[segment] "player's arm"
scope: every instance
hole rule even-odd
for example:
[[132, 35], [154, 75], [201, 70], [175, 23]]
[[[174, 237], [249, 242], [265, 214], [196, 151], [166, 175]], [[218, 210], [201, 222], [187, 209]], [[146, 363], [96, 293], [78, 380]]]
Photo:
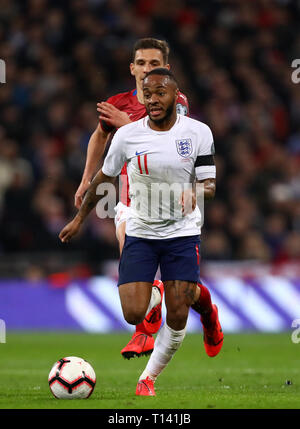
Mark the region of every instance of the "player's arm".
[[204, 198], [204, 200], [210, 200], [214, 198], [216, 190], [216, 178], [207, 178], [203, 180], [197, 180], [194, 187], [190, 189], [185, 190], [182, 194], [180, 203], [182, 207], [182, 212], [185, 216], [195, 210], [197, 203], [197, 198]]
[[82, 203], [84, 195], [90, 185], [92, 178], [94, 174], [97, 169], [98, 164], [100, 160], [103, 155], [110, 132], [111, 131], [104, 130], [99, 123], [96, 129], [91, 136], [88, 144], [86, 162], [84, 171], [81, 182], [75, 194], [75, 206], [78, 210]]
[[196, 182], [195, 195], [195, 199], [204, 199], [205, 201], [213, 199], [215, 195], [216, 189], [216, 169], [214, 155], [215, 154], [211, 153], [206, 155], [199, 155], [196, 160], [195, 164]]
[[214, 198], [216, 190], [216, 179], [214, 178], [209, 178], [202, 180], [196, 182], [202, 184], [203, 184], [203, 188], [204, 198], [206, 200], [211, 200]]
[[215, 150], [212, 132], [208, 126], [205, 126], [202, 130], [202, 139], [198, 154], [195, 160], [195, 164], [194, 164], [197, 183], [203, 184], [202, 188], [203, 195], [205, 200], [210, 200], [214, 198], [216, 190], [216, 168], [214, 154], [215, 154]]
[[181, 202], [184, 215], [191, 213], [196, 208], [197, 200], [198, 199], [210, 200], [214, 198], [216, 190], [216, 169], [214, 155], [215, 151], [214, 149], [213, 136], [209, 127], [206, 126], [205, 128], [201, 130], [202, 138], [201, 144], [198, 149], [198, 153], [196, 157], [194, 166], [196, 179], [195, 187], [183, 193]]
[[126, 156], [124, 150], [124, 140], [120, 137], [120, 133], [118, 130], [113, 138], [102, 168], [95, 176], [88, 189], [78, 212], [72, 221], [66, 225], [60, 233], [59, 237], [62, 242], [68, 242], [72, 237], [78, 233], [87, 216], [96, 205], [104, 196], [97, 194], [97, 188], [100, 184], [108, 182], [112, 184], [120, 173], [123, 166], [126, 160]]
[[67, 242], [75, 235], [79, 232], [83, 223], [88, 215], [104, 195], [97, 195], [97, 188], [100, 184], [108, 182], [113, 183], [116, 178], [108, 176], [103, 173], [101, 168], [92, 181], [85, 195], [82, 203], [78, 212], [72, 221], [66, 225], [60, 233], [59, 237], [62, 242]]

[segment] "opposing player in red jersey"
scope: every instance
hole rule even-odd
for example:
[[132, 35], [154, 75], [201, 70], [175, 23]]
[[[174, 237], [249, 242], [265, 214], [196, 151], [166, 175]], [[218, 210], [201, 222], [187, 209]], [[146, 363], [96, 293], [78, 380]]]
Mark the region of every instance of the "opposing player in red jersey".
[[[86, 163], [81, 182], [75, 195], [75, 207], [80, 208], [85, 193], [97, 169], [98, 164], [103, 155], [109, 136], [119, 127], [142, 118], [147, 115], [143, 99], [142, 83], [146, 73], [155, 68], [161, 67], [170, 68], [168, 61], [169, 48], [167, 42], [151, 38], [139, 39], [134, 46], [133, 60], [130, 66], [131, 75], [135, 77], [136, 83], [136, 89], [110, 97], [106, 102], [97, 103], [97, 109], [100, 113], [98, 126], [92, 135], [88, 145]], [[150, 303], [145, 319], [138, 324], [130, 342], [121, 351], [122, 355], [128, 359], [132, 357], [150, 354], [154, 347], [154, 339], [152, 335], [158, 331], [161, 325], [161, 306], [164, 288], [161, 281], [155, 280], [153, 285]], [[191, 307], [200, 314], [200, 318], [203, 325], [203, 336], [206, 353], [211, 357], [216, 356], [222, 348], [223, 342], [223, 333], [219, 322], [217, 308], [211, 301], [210, 293], [204, 285], [198, 283], [195, 302]], [[121, 174], [122, 182], [121, 197], [116, 209], [115, 225], [121, 254], [124, 245], [126, 221], [130, 203], [128, 196], [126, 183], [127, 177], [125, 164]], [[177, 113], [187, 115], [189, 110], [186, 96], [179, 92], [176, 102]]]

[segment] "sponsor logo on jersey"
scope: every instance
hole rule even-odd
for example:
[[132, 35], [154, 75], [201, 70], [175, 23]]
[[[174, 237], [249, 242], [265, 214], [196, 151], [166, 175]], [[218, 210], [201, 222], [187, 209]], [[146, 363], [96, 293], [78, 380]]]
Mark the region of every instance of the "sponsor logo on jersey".
[[178, 154], [183, 157], [186, 158], [190, 156], [192, 152], [193, 148], [192, 147], [192, 140], [190, 139], [183, 139], [179, 140], [176, 140], [176, 145]]
[[147, 150], [143, 150], [145, 151], [139, 151], [141, 152], [136, 151], [135, 154], [137, 156], [138, 156], [147, 152]]

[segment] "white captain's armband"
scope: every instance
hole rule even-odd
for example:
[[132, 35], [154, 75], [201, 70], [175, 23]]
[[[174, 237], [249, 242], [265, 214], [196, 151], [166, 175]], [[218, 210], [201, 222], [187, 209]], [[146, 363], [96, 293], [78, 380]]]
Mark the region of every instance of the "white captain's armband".
[[199, 180], [204, 180], [210, 178], [216, 178], [216, 168], [215, 164], [214, 157], [213, 155], [204, 155], [202, 156], [198, 156], [195, 162], [195, 173], [198, 181]]

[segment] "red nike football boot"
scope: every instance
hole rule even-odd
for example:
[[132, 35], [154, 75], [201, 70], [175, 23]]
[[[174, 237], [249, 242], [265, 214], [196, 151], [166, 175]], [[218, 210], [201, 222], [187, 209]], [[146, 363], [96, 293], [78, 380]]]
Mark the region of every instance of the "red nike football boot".
[[157, 287], [161, 295], [160, 303], [156, 306], [148, 313], [143, 322], [136, 326], [136, 330], [132, 337], [131, 341], [120, 351], [124, 358], [129, 359], [142, 356], [151, 354], [153, 350], [154, 346], [154, 339], [151, 334], [155, 334], [158, 331], [161, 325], [162, 321], [162, 313], [161, 311], [164, 288], [163, 283], [156, 279], [152, 285]]
[[218, 311], [217, 306], [213, 303], [213, 311], [211, 312], [210, 319], [209, 323], [205, 322], [205, 326], [203, 323], [203, 317], [200, 318], [203, 325], [203, 336], [205, 351], [209, 357], [213, 357], [217, 355], [220, 351], [223, 345], [223, 339], [224, 337], [218, 316]]
[[151, 354], [154, 348], [154, 338], [141, 332], [135, 332], [132, 337], [130, 341], [121, 351], [121, 353], [125, 359], [130, 359], [136, 357], [145, 356]]
[[156, 394], [154, 388], [154, 381], [147, 377], [147, 378], [143, 380], [139, 380], [137, 384], [136, 391], [136, 395], [141, 396], [156, 396]]

